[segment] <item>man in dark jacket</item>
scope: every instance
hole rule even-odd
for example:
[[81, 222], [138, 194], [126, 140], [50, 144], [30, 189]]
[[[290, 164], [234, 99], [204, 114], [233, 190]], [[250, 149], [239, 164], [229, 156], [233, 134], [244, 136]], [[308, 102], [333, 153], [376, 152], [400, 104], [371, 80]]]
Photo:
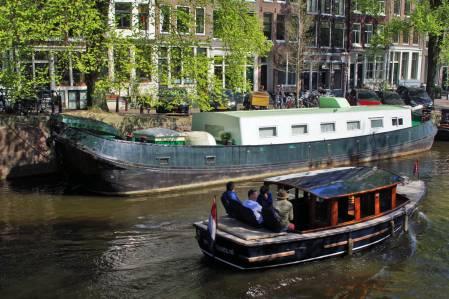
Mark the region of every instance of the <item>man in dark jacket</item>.
[[235, 184], [232, 182], [228, 182], [226, 185], [226, 191], [222, 194], [221, 199], [223, 205], [225, 209], [227, 214], [232, 217], [235, 217], [235, 210], [234, 212], [231, 206], [231, 201], [238, 202], [239, 204], [241, 203], [235, 191]]
[[267, 186], [263, 185], [260, 189], [259, 195], [257, 199], [257, 201], [262, 207], [267, 208], [272, 206], [273, 202], [272, 195]]

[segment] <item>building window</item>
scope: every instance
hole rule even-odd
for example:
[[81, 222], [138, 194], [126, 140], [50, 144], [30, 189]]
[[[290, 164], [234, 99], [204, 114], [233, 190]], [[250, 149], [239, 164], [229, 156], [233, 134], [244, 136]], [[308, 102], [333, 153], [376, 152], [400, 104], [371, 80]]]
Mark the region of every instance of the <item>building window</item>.
[[321, 21], [323, 22], [320, 22], [320, 34], [319, 39], [320, 37], [320, 47], [329, 47], [330, 45], [330, 26], [329, 22], [325, 21]]
[[195, 20], [196, 26], [196, 33], [199, 34], [204, 34], [205, 32], [205, 12], [204, 8], [196, 8]]
[[159, 49], [158, 62], [158, 76], [159, 82], [163, 85], [167, 85], [168, 83], [169, 76], [168, 65], [168, 48], [163, 47]]
[[381, 15], [385, 15], [385, 0], [379, 0], [378, 3], [378, 13]]
[[160, 31], [163, 33], [168, 33], [170, 30], [170, 7], [168, 6], [161, 6], [160, 11]]
[[371, 24], [365, 24], [365, 44], [368, 45], [370, 44], [371, 39], [373, 32], [373, 25]]
[[115, 16], [116, 24], [117, 28], [122, 29], [127, 29], [131, 28], [132, 5], [131, 3], [130, 3], [115, 3]]
[[419, 53], [412, 53], [411, 71], [411, 79], [418, 79], [418, 69]]
[[409, 53], [407, 52], [403, 52], [402, 55], [402, 62], [401, 77], [403, 80], [407, 80], [408, 79], [408, 75], [409, 59]]
[[377, 119], [372, 119], [370, 120], [371, 124], [371, 128], [383, 128], [383, 118], [375, 118]]
[[401, 13], [401, 0], [394, 0], [394, 14], [399, 16]]
[[359, 7], [358, 5], [358, 1], [356, 0], [352, 0], [352, 4], [353, 12], [360, 13]]
[[291, 16], [290, 21], [289, 27], [290, 29], [288, 32], [288, 37], [290, 41], [297, 41], [299, 37], [299, 25], [300, 25], [299, 21], [299, 17], [295, 15], [296, 16]]
[[373, 56], [368, 56], [367, 59], [366, 69], [365, 78], [368, 79], [373, 79], [374, 77], [374, 69], [375, 61]]
[[273, 14], [271, 13], [264, 13], [263, 16], [263, 30], [264, 34], [268, 40], [271, 40], [272, 38], [272, 24]]
[[323, 123], [319, 126], [321, 126], [321, 131], [322, 133], [335, 132], [335, 123]]
[[276, 40], [285, 40], [285, 16], [283, 15], [277, 15], [276, 24]]
[[331, 14], [331, 7], [332, 7], [331, 5], [332, 1], [330, 0], [321, 0], [321, 13], [324, 14]]
[[139, 29], [142, 30], [148, 30], [148, 24], [149, 12], [149, 8], [148, 4], [139, 4], [138, 9], [138, 21]]
[[403, 41], [402, 39], [403, 43], [404, 44], [409, 44], [409, 34], [410, 34], [409, 30], [404, 30], [402, 33]]
[[414, 45], [418, 45], [419, 43], [419, 33], [416, 29], [414, 30], [413, 31], [413, 37], [412, 42]]
[[259, 137], [261, 138], [265, 138], [276, 137], [277, 135], [277, 128], [275, 127], [262, 127], [264, 128], [259, 128]]
[[306, 35], [306, 42], [309, 47], [315, 47], [316, 45], [316, 24], [317, 23], [313, 22], [308, 29]]
[[344, 11], [344, 0], [334, 0], [334, 13], [335, 15], [339, 15], [343, 16], [345, 14]]
[[308, 132], [308, 126], [306, 125], [292, 125], [291, 130], [292, 128], [292, 134], [293, 136], [307, 134]]
[[312, 13], [318, 13], [318, 0], [307, 0], [307, 12]]
[[347, 130], [359, 130], [361, 128], [360, 121], [348, 121], [347, 124]]
[[352, 43], [355, 44], [359, 45], [361, 42], [361, 27], [360, 23], [354, 23], [352, 27]]
[[394, 32], [393, 35], [393, 43], [395, 44], [399, 43], [400, 36], [400, 32]]
[[404, 15], [409, 16], [411, 13], [411, 0], [405, 0], [404, 11]]
[[187, 33], [189, 30], [189, 15], [190, 11], [189, 7], [177, 7], [176, 16], [176, 21], [177, 31], [181, 33]]
[[335, 22], [334, 24], [334, 28], [332, 36], [332, 43], [335, 48], [343, 48], [344, 46], [344, 23], [342, 22]]
[[384, 61], [384, 56], [382, 55], [377, 55], [375, 61], [375, 75], [374, 73], [375, 79], [383, 79]]

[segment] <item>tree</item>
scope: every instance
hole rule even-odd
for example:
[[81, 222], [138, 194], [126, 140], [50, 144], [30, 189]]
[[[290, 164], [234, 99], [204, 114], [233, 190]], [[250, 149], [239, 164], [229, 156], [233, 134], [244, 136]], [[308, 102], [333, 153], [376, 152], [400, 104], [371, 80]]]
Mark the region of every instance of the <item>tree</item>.
[[9, 94], [12, 100], [33, 96], [35, 88], [46, 84], [49, 79], [44, 70], [34, 70], [29, 66], [33, 55], [32, 49], [32, 45], [45, 34], [44, 18], [42, 13], [35, 1], [27, 0], [19, 0], [15, 1], [9, 0], [2, 0], [0, 3], [0, 50], [2, 60], [0, 72], [0, 86], [9, 90]]
[[286, 30], [287, 35], [286, 46], [287, 53], [284, 58], [292, 67], [296, 75], [295, 84], [296, 100], [296, 106], [298, 105], [298, 101], [302, 88], [302, 75], [304, 64], [307, 54], [311, 54], [307, 47], [310, 45], [313, 34], [312, 32], [315, 25], [314, 17], [307, 13], [307, 4], [306, 0], [298, 0], [296, 1], [291, 1], [288, 8], [287, 15], [288, 16]]
[[[428, 51], [427, 72], [426, 89], [433, 99], [434, 95], [435, 80], [438, 74], [438, 66], [440, 62], [445, 63], [449, 63], [449, 43], [447, 34], [448, 30], [446, 18], [449, 12], [449, 2], [446, 0], [422, 0], [414, 2], [415, 8], [410, 17], [403, 19], [393, 16], [385, 26], [385, 30], [373, 37], [372, 48], [387, 48], [392, 44], [394, 35], [408, 30], [412, 28], [418, 32], [423, 36], [428, 36]], [[361, 7], [368, 13], [375, 13], [376, 0], [362, 0]]]

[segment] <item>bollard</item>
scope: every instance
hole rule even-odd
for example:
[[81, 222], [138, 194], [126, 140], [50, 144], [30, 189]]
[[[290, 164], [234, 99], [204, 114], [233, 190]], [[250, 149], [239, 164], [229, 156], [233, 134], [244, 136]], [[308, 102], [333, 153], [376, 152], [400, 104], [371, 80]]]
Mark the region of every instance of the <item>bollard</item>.
[[351, 235], [348, 240], [348, 255], [352, 255], [353, 253], [353, 245], [354, 247], [353, 238], [352, 240]]

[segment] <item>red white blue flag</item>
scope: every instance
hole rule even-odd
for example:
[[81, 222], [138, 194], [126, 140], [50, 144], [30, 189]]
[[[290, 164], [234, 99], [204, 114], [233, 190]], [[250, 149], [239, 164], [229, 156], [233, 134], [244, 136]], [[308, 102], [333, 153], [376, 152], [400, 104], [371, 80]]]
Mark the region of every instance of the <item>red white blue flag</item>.
[[414, 165], [413, 174], [419, 178], [419, 160], [416, 160]]
[[212, 204], [211, 211], [208, 222], [208, 232], [210, 237], [213, 243], [215, 241], [217, 226], [217, 211], [216, 200], [214, 197]]

